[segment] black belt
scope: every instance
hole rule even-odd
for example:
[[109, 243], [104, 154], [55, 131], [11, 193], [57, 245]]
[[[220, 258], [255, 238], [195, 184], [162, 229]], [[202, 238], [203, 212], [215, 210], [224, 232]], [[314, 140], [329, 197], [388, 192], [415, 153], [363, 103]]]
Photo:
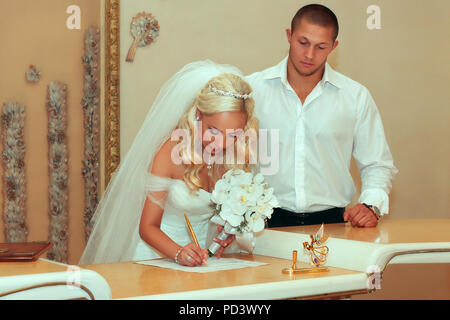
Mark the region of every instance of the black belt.
[[290, 226], [308, 225], [336, 223], [344, 223], [343, 215], [345, 211], [345, 208], [333, 208], [322, 211], [306, 213], [299, 213], [293, 212], [280, 208], [274, 208], [271, 219], [268, 220], [268, 228]]

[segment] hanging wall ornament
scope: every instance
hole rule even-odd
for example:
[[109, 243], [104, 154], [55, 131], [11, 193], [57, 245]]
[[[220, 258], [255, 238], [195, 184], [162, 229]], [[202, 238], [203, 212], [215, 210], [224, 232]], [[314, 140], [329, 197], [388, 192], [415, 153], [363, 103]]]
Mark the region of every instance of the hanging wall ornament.
[[85, 73], [84, 78], [84, 96], [82, 100], [84, 125], [84, 156], [82, 173], [84, 180], [84, 185], [85, 203], [84, 210], [85, 240], [87, 241], [92, 230], [93, 225], [91, 220], [97, 206], [99, 198], [100, 152], [100, 120], [99, 97], [100, 88], [99, 87], [99, 54], [100, 46], [98, 29], [92, 27], [87, 30], [85, 37], [85, 53], [83, 57], [83, 61]]
[[2, 147], [3, 185], [2, 189], [3, 193], [3, 213], [5, 240], [10, 243], [22, 242], [26, 242], [28, 233], [26, 222], [26, 195], [25, 152], [26, 151], [24, 139], [25, 107], [16, 103], [5, 103], [2, 108], [1, 123], [2, 135]]
[[28, 82], [38, 82], [40, 78], [41, 74], [34, 65], [30, 65], [29, 68], [29, 69], [26, 73], [26, 78]]
[[158, 37], [160, 28], [157, 20], [149, 13], [142, 12], [138, 14], [132, 19], [130, 32], [134, 40], [128, 52], [126, 60], [128, 62], [133, 62], [136, 51], [138, 47], [144, 47], [151, 44], [154, 40]]
[[49, 251], [48, 258], [59, 262], [67, 263], [68, 257], [68, 159], [67, 138], [66, 134], [67, 128], [66, 107], [67, 86], [59, 82], [50, 82], [48, 89], [48, 100], [47, 104], [48, 120], [48, 137], [49, 159], [49, 206], [48, 210], [50, 219], [49, 236], [49, 240], [53, 243], [53, 247]]

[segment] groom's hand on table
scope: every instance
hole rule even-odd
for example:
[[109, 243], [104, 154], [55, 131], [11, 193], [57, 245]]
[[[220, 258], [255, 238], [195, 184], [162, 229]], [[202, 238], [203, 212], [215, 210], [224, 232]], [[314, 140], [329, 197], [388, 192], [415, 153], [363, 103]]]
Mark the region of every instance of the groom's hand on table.
[[[212, 240], [214, 241], [220, 245], [222, 247], [216, 252], [215, 256], [218, 258], [220, 258], [223, 253], [223, 252], [235, 239], [235, 235], [230, 235], [227, 240], [222, 240], [215, 238]], [[223, 228], [223, 226], [219, 226], [218, 229], [218, 233], [222, 232]]]
[[371, 210], [364, 205], [360, 203], [352, 207], [347, 209], [344, 213], [344, 221], [351, 222], [352, 227], [377, 227], [378, 221], [376, 217]]

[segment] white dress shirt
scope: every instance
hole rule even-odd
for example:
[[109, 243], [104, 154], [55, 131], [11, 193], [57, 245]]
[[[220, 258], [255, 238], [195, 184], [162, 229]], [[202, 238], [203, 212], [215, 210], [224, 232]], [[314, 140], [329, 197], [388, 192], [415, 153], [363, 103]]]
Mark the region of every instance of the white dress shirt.
[[287, 80], [287, 57], [277, 65], [260, 72], [253, 73], [245, 78], [253, 88], [253, 97], [255, 101], [255, 115], [260, 120], [260, 129], [279, 129], [279, 165], [276, 174], [266, 176], [267, 181], [274, 191], [282, 208], [297, 212], [312, 212], [324, 210], [334, 207], [345, 207], [353, 200], [356, 190], [350, 171], [351, 157], [353, 156], [361, 174], [362, 186], [359, 202], [377, 206], [383, 215], [389, 211], [389, 200], [388, 196], [392, 186], [391, 182], [398, 170], [394, 167], [392, 157], [385, 136], [380, 114], [367, 88], [334, 70], [326, 63], [323, 77], [308, 96], [303, 104]]

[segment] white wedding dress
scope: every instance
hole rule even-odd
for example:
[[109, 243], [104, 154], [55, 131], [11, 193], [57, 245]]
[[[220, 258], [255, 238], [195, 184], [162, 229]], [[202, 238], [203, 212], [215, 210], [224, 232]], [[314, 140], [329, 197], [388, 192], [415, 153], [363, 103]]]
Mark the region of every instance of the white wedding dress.
[[[206, 249], [217, 232], [217, 226], [209, 223], [213, 213], [209, 206], [211, 194], [204, 190], [198, 190], [198, 196], [189, 193], [189, 189], [182, 180], [158, 177], [148, 174], [148, 169], [152, 167], [152, 159], [177, 125], [182, 116], [192, 103], [198, 93], [210, 79], [224, 73], [232, 73], [242, 77], [242, 73], [234, 66], [217, 64], [209, 60], [189, 63], [174, 75], [163, 85], [149, 111], [127, 154], [121, 161], [119, 166], [107, 187], [98, 205], [92, 220], [94, 227], [79, 263], [81, 265], [148, 259], [159, 257], [159, 253], [154, 250], [139, 237], [139, 225], [145, 200], [152, 192], [165, 191], [166, 197], [162, 204], [164, 211], [160, 228], [179, 245], [185, 245], [192, 241], [184, 217], [185, 211], [189, 218], [201, 247]], [[235, 241], [225, 250], [229, 252]], [[154, 185], [161, 185], [159, 189]]]
[[[148, 196], [151, 201], [156, 203], [164, 209], [160, 227], [163, 232], [175, 242], [181, 246], [184, 246], [193, 241], [190, 234], [184, 215], [185, 212], [193, 228], [198, 241], [201, 248], [206, 249], [211, 244], [214, 233], [217, 229], [217, 225], [210, 223], [210, 219], [214, 213], [210, 205], [210, 193], [202, 189], [198, 190], [197, 195], [191, 194], [189, 189], [183, 180], [167, 178], [158, 176], [152, 174], [148, 174], [146, 186], [146, 191]], [[133, 259], [135, 261], [162, 257], [163, 255], [159, 253], [140, 238], [139, 239], [135, 251]], [[152, 197], [153, 192], [167, 191], [165, 200], [157, 200]]]

